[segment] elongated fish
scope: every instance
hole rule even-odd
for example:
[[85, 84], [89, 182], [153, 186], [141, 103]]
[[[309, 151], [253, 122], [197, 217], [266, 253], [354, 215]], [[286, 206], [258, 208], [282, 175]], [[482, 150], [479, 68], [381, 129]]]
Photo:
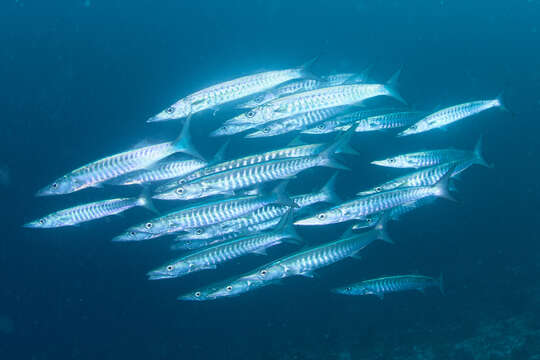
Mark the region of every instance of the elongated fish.
[[[286, 214], [290, 208], [286, 205], [272, 204], [260, 208], [243, 217], [238, 218], [221, 223], [199, 228], [186, 229], [187, 233], [177, 237], [176, 241], [200, 240], [231, 236], [230, 234], [239, 234], [250, 233], [275, 226], [280, 217]], [[312, 205], [323, 202], [330, 203], [339, 203], [339, 198], [335, 192], [335, 183], [337, 176], [337, 172], [329, 180], [318, 192], [291, 196], [291, 200], [299, 207], [292, 209], [295, 214]]]
[[475, 101], [457, 105], [440, 110], [422, 119], [402, 132], [397, 135], [399, 136], [405, 136], [424, 132], [443, 127], [460, 120], [471, 116], [492, 108], [497, 107], [506, 110], [504, 105], [500, 96], [498, 98], [491, 100], [487, 100]]
[[180, 178], [158, 187], [156, 190], [157, 193], [161, 193], [175, 188], [202, 177], [207, 176], [225, 171], [274, 160], [309, 156], [317, 154], [326, 148], [326, 144], [318, 143], [320, 144], [313, 144], [294, 146], [285, 148], [247, 156], [237, 159], [229, 160], [224, 162], [220, 162], [214, 165], [203, 168], [188, 175]]
[[400, 111], [400, 109], [396, 107], [389, 107], [385, 108], [380, 108], [358, 111], [336, 116], [322, 122], [317, 125], [317, 126], [301, 131], [301, 133], [318, 135], [319, 134], [325, 134], [337, 131], [346, 131], [356, 123], [362, 120], [373, 116]]
[[364, 132], [385, 130], [403, 127], [411, 125], [424, 115], [425, 115], [425, 112], [413, 111], [408, 111], [404, 112], [397, 112], [373, 116], [357, 121], [355, 125], [355, 132]]
[[332, 290], [332, 292], [345, 295], [375, 295], [381, 299], [384, 299], [384, 294], [388, 293], [415, 290], [424, 293], [425, 289], [429, 287], [438, 287], [444, 295], [443, 279], [441, 275], [438, 279], [421, 275], [399, 275], [395, 276], [384, 277], [368, 280], [338, 288]]
[[202, 198], [219, 194], [229, 194], [237, 190], [281, 179], [288, 179], [307, 169], [320, 166], [331, 167], [344, 170], [348, 169], [334, 160], [334, 153], [348, 141], [352, 133], [348, 132], [331, 145], [321, 152], [315, 155], [296, 158], [289, 158], [269, 161], [225, 171], [199, 178], [171, 190], [156, 195], [152, 198], [166, 200], [186, 200]]
[[89, 187], [99, 187], [104, 182], [136, 170], [143, 169], [174, 153], [181, 152], [200, 158], [200, 156], [191, 144], [189, 132], [189, 120], [184, 125], [180, 138], [172, 142], [162, 143], [128, 151], [99, 160], [83, 166], [59, 178], [51, 184], [37, 192], [36, 196], [55, 195], [71, 193]]
[[307, 68], [317, 59], [314, 59], [299, 68], [264, 72], [252, 75], [245, 76], [209, 87], [196, 92], [181, 99], [166, 109], [146, 121], [151, 122], [164, 121], [177, 119], [189, 116], [207, 109], [215, 108], [221, 105], [268, 90], [280, 84], [290, 80], [308, 77]]
[[454, 170], [455, 164], [435, 185], [414, 187], [399, 188], [365, 196], [351, 200], [321, 212], [311, 217], [296, 221], [294, 225], [324, 225], [343, 222], [356, 219], [362, 219], [371, 214], [377, 213], [431, 196], [442, 197], [452, 199], [448, 189], [448, 181]]
[[208, 165], [206, 162], [198, 159], [184, 159], [182, 160], [173, 160], [160, 163], [145, 170], [140, 170], [111, 180], [110, 183], [116, 185], [138, 185], [162, 181], [180, 177], [193, 172]]
[[249, 123], [259, 125], [296, 115], [301, 113], [339, 106], [344, 106], [358, 104], [367, 99], [379, 96], [392, 96], [400, 101], [405, 102], [400, 96], [394, 87], [400, 72], [397, 72], [387, 84], [354, 84], [334, 86], [313, 90], [276, 99], [268, 103], [253, 109], [232, 119], [228, 120], [225, 124], [242, 124]]
[[337, 115], [347, 110], [347, 107], [335, 107], [330, 108], [306, 112], [287, 118], [265, 124], [258, 130], [245, 136], [247, 138], [269, 137], [283, 134], [295, 131], [299, 131], [311, 127], [315, 124]]
[[372, 161], [371, 164], [387, 167], [402, 168], [421, 168], [428, 167], [450, 162], [468, 160], [476, 158], [482, 165], [487, 166], [482, 156], [482, 138], [480, 138], [477, 143], [473, 151], [467, 150], [449, 149], [433, 150], [409, 153], [395, 156], [380, 160]]
[[156, 235], [164, 235], [175, 232], [181, 231], [186, 229], [200, 227], [222, 222], [239, 217], [247, 213], [269, 204], [275, 203], [286, 204], [294, 207], [296, 206], [285, 193], [285, 188], [286, 184], [280, 184], [271, 194], [260, 196], [250, 196], [240, 197], [200, 204], [195, 205], [181, 210], [175, 211], [130, 228], [126, 231], [124, 241], [128, 241], [132, 232], [144, 232]]
[[392, 243], [392, 242], [384, 230], [383, 221], [374, 228], [366, 232], [358, 234], [348, 231], [338, 240], [295, 253], [291, 255], [284, 257], [262, 266], [227, 283], [220, 286], [219, 288], [209, 295], [209, 299], [215, 299], [223, 297], [235, 296], [257, 288], [275, 283], [284, 278], [295, 276], [303, 276], [312, 278], [315, 276], [314, 271], [318, 269], [335, 263], [348, 257], [355, 257], [357, 253], [376, 240], [380, 239]]
[[[286, 242], [298, 243], [300, 239], [292, 226], [288, 226], [269, 233], [258, 234], [231, 240], [227, 242], [217, 244], [189, 254], [174, 260], [148, 273], [149, 280], [154, 280], [174, 278], [203, 270], [214, 269], [220, 264], [251, 253], [265, 255], [267, 248]], [[289, 220], [284, 216], [284, 222]]]
[[23, 225], [28, 228], [52, 228], [77, 225], [86, 222], [114, 215], [121, 213], [134, 207], [140, 206], [145, 207], [155, 212], [155, 210], [151, 202], [145, 194], [137, 198], [121, 198], [98, 201], [81, 205], [58, 211], [39, 219]]
[[452, 176], [456, 176], [471, 166], [476, 164], [490, 168], [492, 166], [487, 163], [482, 156], [481, 149], [477, 148], [475, 151], [470, 153], [470, 157], [459, 160], [441, 164], [426, 168], [423, 168], [414, 172], [391, 180], [367, 190], [357, 193], [357, 195], [367, 195], [390, 190], [402, 187], [427, 186], [435, 184], [438, 181], [448, 172], [450, 168], [454, 168]]

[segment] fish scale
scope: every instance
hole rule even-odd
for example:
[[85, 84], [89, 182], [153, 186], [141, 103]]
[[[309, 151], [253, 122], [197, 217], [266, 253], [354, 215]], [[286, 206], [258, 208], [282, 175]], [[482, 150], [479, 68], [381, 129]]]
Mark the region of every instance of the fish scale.
[[420, 275], [398, 275], [367, 280], [341, 287], [333, 290], [333, 292], [348, 295], [376, 295], [381, 298], [387, 293], [397, 292], [411, 290], [418, 290], [423, 292], [425, 288], [429, 287], [438, 286], [443, 292], [442, 278], [436, 279], [431, 277]]
[[[392, 129], [411, 125], [414, 122], [418, 120], [421, 116], [425, 115], [425, 112], [411, 111], [413, 112], [400, 112], [376, 115], [362, 119], [356, 122], [356, 132], [362, 132]], [[346, 126], [344, 130], [349, 129]]]
[[117, 185], [127, 185], [148, 183], [161, 181], [180, 177], [206, 166], [206, 162], [195, 159], [188, 160], [174, 161], [161, 164], [153, 169], [147, 170], [142, 170], [122, 177], [117, 179], [113, 179], [110, 183]]

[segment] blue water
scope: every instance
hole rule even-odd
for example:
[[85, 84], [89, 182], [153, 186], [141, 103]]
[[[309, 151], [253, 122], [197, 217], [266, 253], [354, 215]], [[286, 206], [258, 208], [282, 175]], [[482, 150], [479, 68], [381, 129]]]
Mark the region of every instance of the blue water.
[[[430, 346], [438, 359], [474, 359], [454, 350], [454, 345], [476, 335], [483, 324], [523, 316], [530, 320], [529, 328], [538, 329], [540, 243], [536, 224], [539, 220], [538, 145], [540, 99], [539, 0], [419, 1], [162, 1], [92, 0], [54, 1], [4, 0], [0, 5], [0, 77], [1, 81], [0, 188], [2, 229], [0, 239], [0, 359], [382, 359], [415, 358], [418, 348]], [[118, 189], [87, 190], [66, 196], [35, 198], [33, 193], [62, 174], [90, 161], [131, 148], [141, 141], [157, 142], [175, 138], [180, 128], [179, 123], [145, 124], [145, 119], [193, 91], [231, 78], [264, 70], [294, 67], [319, 54], [314, 73], [359, 72], [372, 63], [374, 79], [382, 82], [403, 65], [400, 91], [413, 107], [428, 110], [476, 99], [492, 98], [502, 91], [512, 114], [493, 110], [441, 130], [401, 140], [389, 134], [359, 134], [352, 144], [362, 155], [345, 159], [354, 172], [341, 174], [337, 182], [342, 198], [403, 172], [369, 165], [369, 161], [397, 153], [438, 147], [472, 148], [480, 135], [484, 134], [486, 158], [495, 168], [472, 167], [461, 177], [457, 203], [440, 200], [389, 226], [396, 245], [376, 243], [364, 251], [361, 260], [349, 259], [318, 271], [318, 279], [296, 278], [235, 298], [199, 303], [182, 303], [174, 299], [184, 292], [245, 271], [296, 249], [291, 245], [270, 249], [268, 259], [250, 255], [214, 270], [175, 280], [147, 282], [144, 273], [171, 258], [167, 239], [136, 243], [111, 243], [112, 236], [151, 215], [141, 208], [124, 215], [78, 227], [47, 230], [22, 229], [22, 223], [59, 209], [120, 194]], [[416, 272], [445, 278], [446, 296], [437, 292], [393, 294], [381, 301], [375, 297], [344, 297], [329, 293], [331, 287], [374, 277]], [[193, 116], [194, 142], [203, 155], [210, 157], [224, 140], [209, 139], [205, 135], [232, 115], [226, 109], [213, 117], [209, 112]], [[228, 156], [232, 157], [287, 145], [291, 135], [267, 140], [246, 141], [235, 137]], [[319, 168], [302, 174], [289, 185], [291, 193], [309, 192], [323, 184], [333, 171]], [[301, 228], [300, 233], [311, 245], [338, 238], [346, 224], [315, 229]], [[539, 349], [532, 341], [511, 359], [532, 359]], [[137, 194], [137, 188], [120, 193]]]

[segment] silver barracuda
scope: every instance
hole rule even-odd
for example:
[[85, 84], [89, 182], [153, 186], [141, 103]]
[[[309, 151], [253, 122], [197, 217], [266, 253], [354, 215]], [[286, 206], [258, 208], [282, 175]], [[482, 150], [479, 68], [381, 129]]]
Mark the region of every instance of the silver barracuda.
[[155, 192], [160, 193], [170, 190], [202, 177], [223, 172], [225, 171], [266, 162], [273, 160], [302, 157], [315, 155], [319, 153], [328, 145], [320, 143], [318, 144], [313, 144], [294, 146], [285, 148], [247, 156], [241, 158], [223, 162], [203, 168], [185, 176], [158, 187]]
[[325, 134], [340, 131], [347, 131], [355, 123], [367, 118], [388, 113], [400, 111], [400, 109], [395, 107], [389, 108], [381, 108], [358, 111], [336, 116], [320, 123], [317, 126], [301, 131], [301, 133], [318, 135], [319, 134]]
[[344, 106], [358, 104], [367, 99], [379, 96], [388, 96], [396, 98], [400, 101], [405, 102], [394, 88], [399, 71], [392, 78], [387, 84], [356, 84], [342, 85], [323, 88], [279, 98], [249, 111], [225, 122], [225, 124], [243, 124], [248, 123], [260, 125], [306, 112], [339, 106]]
[[176, 160], [166, 161], [162, 163], [161, 162], [145, 170], [141, 170], [121, 176], [122, 177], [112, 179], [109, 183], [115, 185], [138, 185], [145, 184], [167, 180], [184, 176], [208, 165], [206, 162], [198, 159], [185, 159], [183, 160]]
[[299, 68], [264, 72], [252, 75], [245, 76], [209, 87], [196, 92], [181, 99], [166, 109], [146, 121], [150, 122], [165, 121], [188, 117], [193, 114], [209, 109], [214, 109], [224, 104], [268, 90], [282, 83], [292, 80], [312, 76], [307, 72], [307, 68], [317, 59], [314, 59]]
[[376, 240], [380, 239], [392, 243], [391, 239], [387, 236], [383, 226], [385, 222], [381, 222], [374, 228], [366, 232], [358, 234], [348, 231], [338, 240], [292, 254], [288, 256], [281, 258], [219, 286], [220, 287], [208, 296], [212, 299], [234, 296], [244, 293], [248, 291], [278, 282], [284, 278], [295, 276], [303, 276], [311, 278], [315, 276], [314, 271], [332, 264], [349, 257], [354, 257], [360, 251]]
[[119, 214], [134, 207], [140, 206], [145, 207], [155, 212], [155, 210], [150, 201], [145, 194], [137, 198], [123, 198], [104, 200], [85, 204], [58, 211], [39, 219], [23, 225], [28, 228], [52, 228], [77, 225], [86, 222], [114, 215]]
[[[206, 240], [218, 237], [235, 237], [235, 234], [241, 234], [250, 233], [275, 226], [280, 218], [291, 208], [286, 205], [272, 204], [260, 208], [250, 213], [249, 215], [221, 223], [199, 228], [186, 229], [187, 233], [177, 237], [176, 241], [201, 240]], [[337, 176], [337, 172], [329, 180], [318, 192], [292, 196], [290, 198], [298, 207], [293, 209], [295, 214], [314, 204], [323, 202], [330, 203], [337, 203], [340, 201], [335, 191], [335, 183]]]
[[472, 159], [477, 159], [479, 164], [486, 166], [488, 166], [483, 159], [481, 151], [482, 151], [482, 138], [480, 138], [477, 143], [473, 151], [467, 150], [449, 149], [433, 150], [410, 153], [395, 156], [380, 160], [372, 161], [371, 164], [387, 167], [402, 168], [416, 168], [416, 169], [433, 166], [454, 161], [464, 161]]
[[[174, 278], [203, 270], [214, 269], [220, 264], [251, 253], [266, 255], [266, 249], [273, 246], [286, 242], [298, 243], [300, 239], [294, 231], [293, 227], [289, 225], [273, 232], [259, 234], [243, 237], [220, 243], [186, 255], [170, 262], [148, 273], [149, 280], [154, 280]], [[289, 221], [287, 215], [282, 219], [282, 223]]]
[[486, 110], [497, 107], [506, 110], [500, 96], [497, 99], [489, 100], [475, 101], [457, 105], [440, 110], [427, 116], [405, 130], [398, 134], [398, 136], [404, 136], [426, 132], [435, 129], [443, 127], [455, 122], [479, 113]]
[[105, 158], [91, 163], [77, 169], [63, 176], [44, 188], [37, 192], [37, 196], [55, 195], [71, 193], [89, 187], [100, 187], [102, 183], [130, 172], [145, 168], [168, 156], [178, 152], [182, 152], [200, 158], [200, 156], [196, 151], [191, 144], [189, 133], [189, 121], [186, 122], [178, 139], [172, 142], [162, 143], [128, 151]]
[[444, 293], [443, 280], [441, 275], [438, 279], [421, 275], [400, 275], [394, 276], [384, 277], [368, 280], [334, 289], [333, 288], [332, 292], [345, 295], [353, 295], [357, 296], [362, 295], [374, 295], [382, 299], [386, 293], [416, 290], [424, 293], [426, 288], [433, 287], [438, 287], [443, 295]]
[[196, 250], [209, 246], [214, 245], [223, 241], [216, 240], [212, 239], [200, 239], [198, 240], [189, 240], [177, 242], [173, 243], [170, 247], [170, 249], [174, 251], [179, 250], [189, 251]]
[[414, 172], [391, 180], [367, 190], [357, 193], [357, 195], [367, 195], [390, 190], [402, 187], [427, 186], [435, 184], [438, 181], [448, 172], [450, 168], [454, 168], [452, 176], [457, 176], [471, 166], [476, 164], [490, 168], [491, 166], [484, 159], [478, 147], [471, 155], [470, 157], [464, 159], [441, 164], [426, 168], [423, 168]]
[[294, 131], [299, 131], [308, 128], [329, 118], [337, 115], [346, 111], [348, 107], [334, 107], [332, 108], [322, 109], [303, 113], [287, 118], [265, 124], [258, 130], [245, 136], [247, 138], [269, 137], [288, 133]]
[[225, 171], [199, 178], [171, 190], [156, 195], [152, 198], [164, 200], [186, 200], [197, 199], [219, 194], [230, 194], [237, 190], [250, 187], [277, 180], [290, 178], [307, 169], [320, 166], [330, 167], [339, 169], [348, 170], [346, 167], [336, 162], [333, 157], [335, 152], [349, 140], [353, 132], [348, 132], [331, 145], [324, 150], [315, 155], [295, 158], [289, 158], [269, 161]]
[[397, 112], [373, 116], [357, 121], [354, 126], [356, 132], [364, 132], [385, 130], [409, 126], [425, 115], [425, 112], [413, 111], [408, 111], [404, 112]]
[[277, 203], [296, 207], [294, 203], [284, 192], [286, 184], [280, 184], [271, 194], [260, 196], [249, 196], [234, 198], [207, 203], [199, 204], [180, 210], [172, 212], [128, 229], [127, 233], [132, 231], [137, 232], [146, 232], [152, 234], [166, 234], [185, 230], [185, 229], [201, 227], [230, 220], [241, 216], [269, 204]]
[[352, 200], [346, 202], [321, 212], [311, 217], [296, 221], [294, 225], [324, 225], [338, 223], [358, 219], [363, 219], [367, 216], [422, 199], [428, 197], [442, 197], [452, 199], [448, 189], [448, 182], [455, 168], [455, 164], [435, 185], [430, 186], [408, 187], [391, 190], [365, 196]]

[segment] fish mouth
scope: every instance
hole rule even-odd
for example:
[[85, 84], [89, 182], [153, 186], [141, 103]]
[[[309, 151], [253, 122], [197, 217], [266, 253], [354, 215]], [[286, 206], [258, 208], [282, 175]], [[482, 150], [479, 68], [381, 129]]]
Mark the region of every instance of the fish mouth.
[[244, 136], [244, 138], [258, 138], [263, 137], [267, 134], [261, 131], [257, 131], [252, 133], [251, 133]]
[[169, 120], [169, 119], [164, 118], [158, 115], [157, 115], [149, 117], [146, 121], [147, 123], [158, 122], [162, 121]]
[[30, 223], [26, 223], [21, 226], [24, 228], [36, 228], [41, 227], [37, 224], [39, 223], [33, 222], [28, 222]]
[[381, 160], [375, 160], [377, 161], [372, 161], [371, 164], [374, 165], [381, 166], [385, 166], [384, 162]]
[[318, 218], [313, 217], [309, 217], [311, 218], [302, 219], [294, 222], [293, 224], [296, 225], [304, 226], [305, 225], [326, 225], [317, 219]]
[[50, 196], [54, 194], [47, 189], [48, 188], [44, 188], [39, 190], [35, 193], [35, 197]]
[[147, 273], [147, 280], [155, 280], [170, 279], [176, 277], [169, 274], [164, 273], [160, 271], [155, 270]]
[[179, 199], [171, 193], [169, 192], [163, 192], [165, 193], [157, 194], [152, 196], [153, 199], [164, 200], [181, 200]]

